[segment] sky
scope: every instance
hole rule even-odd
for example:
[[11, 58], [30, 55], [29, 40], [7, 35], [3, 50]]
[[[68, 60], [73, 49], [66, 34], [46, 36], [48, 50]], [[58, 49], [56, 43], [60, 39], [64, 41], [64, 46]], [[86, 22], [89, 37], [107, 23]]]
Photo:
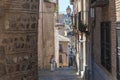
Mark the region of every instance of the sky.
[[66, 13], [66, 9], [68, 6], [68, 4], [71, 8], [72, 10], [72, 5], [70, 5], [70, 0], [59, 0], [59, 13], [64, 13], [65, 14]]

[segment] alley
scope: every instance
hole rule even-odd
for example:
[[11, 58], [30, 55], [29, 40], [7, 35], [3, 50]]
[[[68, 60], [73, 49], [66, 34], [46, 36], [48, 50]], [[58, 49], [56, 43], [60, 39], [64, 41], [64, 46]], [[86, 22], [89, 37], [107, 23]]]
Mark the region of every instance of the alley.
[[76, 76], [76, 74], [75, 69], [71, 68], [66, 68], [68, 67], [64, 68], [61, 68], [57, 69], [53, 72], [48, 71], [40, 72], [39, 73], [39, 80], [80, 80], [79, 76]]
[[0, 0], [0, 80], [120, 80], [120, 0]]

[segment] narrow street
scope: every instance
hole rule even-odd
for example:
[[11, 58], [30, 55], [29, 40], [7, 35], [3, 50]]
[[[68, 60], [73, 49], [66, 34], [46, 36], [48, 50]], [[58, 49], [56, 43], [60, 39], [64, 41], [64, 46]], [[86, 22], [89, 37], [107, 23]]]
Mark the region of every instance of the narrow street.
[[66, 68], [61, 68], [57, 69], [53, 72], [48, 71], [40, 72], [39, 73], [39, 80], [80, 80], [79, 76], [76, 76], [76, 72], [74, 68], [70, 68], [64, 67]]
[[0, 80], [120, 80], [120, 0], [0, 0]]

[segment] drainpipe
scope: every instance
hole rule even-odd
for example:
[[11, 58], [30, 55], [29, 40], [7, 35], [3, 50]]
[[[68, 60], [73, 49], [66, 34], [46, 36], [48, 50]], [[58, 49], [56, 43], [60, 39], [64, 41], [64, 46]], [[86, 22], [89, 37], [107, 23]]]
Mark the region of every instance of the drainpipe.
[[[83, 32], [81, 32], [80, 41], [79, 39], [80, 45], [80, 75], [81, 79], [83, 79], [84, 73], [83, 67], [84, 65], [84, 57], [83, 44], [85, 41], [83, 39]], [[84, 19], [83, 14], [83, 0], [81, 0], [81, 17], [82, 23]]]
[[[88, 40], [88, 45], [87, 54], [87, 58], [88, 70], [88, 74], [87, 72], [88, 76], [88, 80], [92, 80], [92, 76], [91, 78], [92, 74], [92, 59], [91, 55], [92, 51], [91, 53], [92, 49], [91, 51], [92, 47], [91, 48], [92, 42], [91, 44], [92, 40], [92, 34], [91, 36], [92, 33], [91, 26], [90, 22], [88, 22], [88, 31], [90, 31], [91, 32], [89, 37]], [[88, 21], [92, 21], [91, 20], [91, 9], [90, 4], [91, 6], [91, 0], [89, 0], [88, 5], [89, 9], [88, 7]]]
[[81, 70], [81, 79], [83, 79], [85, 74], [85, 70], [86, 62], [86, 49], [85, 51], [86, 46], [84, 45], [86, 45], [85, 41], [86, 43], [86, 37], [84, 33], [81, 33], [80, 46], [80, 51], [81, 49], [80, 54], [81, 54], [80, 57], [81, 67], [80, 72]]
[[[85, 80], [86, 76], [87, 67], [87, 63], [86, 58], [87, 58], [86, 47], [86, 33], [82, 32], [81, 33], [81, 37], [79, 41], [80, 41], [80, 47], [81, 53], [80, 51], [81, 56], [80, 54], [81, 68], [80, 72], [81, 70], [81, 79]], [[87, 1], [89, 0], [81, 0], [81, 19], [83, 22], [83, 23], [88, 25], [88, 12], [87, 8], [88, 6], [88, 2]]]

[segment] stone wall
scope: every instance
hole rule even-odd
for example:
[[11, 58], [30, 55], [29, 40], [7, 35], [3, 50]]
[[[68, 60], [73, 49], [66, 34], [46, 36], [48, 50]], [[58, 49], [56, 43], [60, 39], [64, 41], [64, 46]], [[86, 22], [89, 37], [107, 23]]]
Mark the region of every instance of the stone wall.
[[[94, 51], [94, 56], [95, 64], [96, 62], [98, 66], [103, 70], [106, 75], [107, 73], [107, 76], [113, 80], [116, 80], [116, 65], [117, 67], [116, 60], [116, 29], [115, 31], [116, 27], [115, 29], [116, 23], [115, 25], [116, 20], [115, 7], [115, 1], [113, 0], [109, 0], [109, 5], [102, 7], [97, 7], [96, 10], [96, 25], [94, 31], [94, 38], [93, 38], [94, 40], [93, 51], [94, 49], [93, 53]], [[111, 70], [112, 68], [111, 72], [107, 71], [101, 64], [101, 44], [100, 40], [102, 39], [100, 39], [101, 33], [100, 31], [101, 27], [101, 22], [105, 22], [103, 21], [110, 21], [111, 23]]]
[[117, 76], [117, 71], [116, 73], [117, 69], [116, 55], [117, 57], [116, 52], [116, 15], [115, 4], [115, 0], [109, 0], [109, 19], [111, 22], [111, 65], [112, 63], [111, 67], [112, 65], [112, 70], [110, 74], [112, 74], [109, 76], [111, 76], [113, 80], [117, 80], [116, 78]]
[[[65, 41], [59, 41], [59, 45], [61, 45], [62, 46], [62, 52], [59, 51], [59, 56], [61, 55], [62, 56], [62, 63], [59, 63], [61, 67], [64, 67], [65, 66], [65, 67], [68, 66], [68, 42], [65, 42]], [[59, 58], [60, 58], [60, 57]], [[59, 59], [60, 60], [60, 59]]]
[[53, 3], [41, 1], [41, 6], [42, 8], [40, 10], [40, 14], [39, 27], [39, 31], [42, 31], [40, 32], [39, 33], [39, 42], [38, 40], [39, 44], [38, 51], [39, 52], [38, 57], [39, 69], [44, 70], [50, 70], [50, 60], [51, 54], [52, 56], [55, 52], [54, 45], [54, 28], [55, 26], [54, 21], [55, 23], [54, 14], [55, 4]]
[[0, 80], [35, 80], [39, 79], [37, 77], [37, 34], [38, 16], [38, 10], [39, 0], [0, 0]]

